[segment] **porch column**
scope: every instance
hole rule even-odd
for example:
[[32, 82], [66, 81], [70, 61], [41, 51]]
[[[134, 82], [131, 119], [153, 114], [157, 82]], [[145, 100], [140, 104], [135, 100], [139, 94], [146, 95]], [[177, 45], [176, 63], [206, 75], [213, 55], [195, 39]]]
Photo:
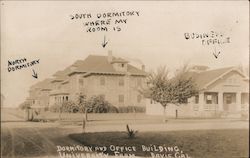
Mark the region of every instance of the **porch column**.
[[223, 111], [223, 92], [218, 92], [218, 111]]
[[204, 107], [204, 92], [200, 92], [202, 93], [199, 93], [199, 111], [205, 111], [202, 109], [204, 109], [203, 105]]
[[236, 95], [236, 111], [241, 111], [241, 92], [237, 92]]

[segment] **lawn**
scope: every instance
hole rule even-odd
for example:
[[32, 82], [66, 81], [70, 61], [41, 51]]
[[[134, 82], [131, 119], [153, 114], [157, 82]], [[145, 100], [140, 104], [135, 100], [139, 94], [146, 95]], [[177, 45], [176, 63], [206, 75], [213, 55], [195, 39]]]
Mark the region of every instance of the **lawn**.
[[[99, 147], [108, 147], [104, 152], [110, 155], [114, 155], [114, 151], [117, 152], [129, 155], [152, 157], [153, 154], [156, 157], [161, 155], [166, 157], [181, 156], [181, 150], [185, 156], [201, 158], [238, 158], [249, 157], [249, 141], [249, 137], [248, 130], [241, 129], [237, 130], [232, 129], [228, 130], [204, 130], [186, 131], [152, 132], [141, 132], [137, 133], [135, 138], [129, 139], [126, 132], [107, 132], [76, 134], [70, 134], [69, 137], [74, 140], [79, 142], [83, 145], [92, 147], [98, 151]], [[163, 150], [162, 152], [158, 150]]]

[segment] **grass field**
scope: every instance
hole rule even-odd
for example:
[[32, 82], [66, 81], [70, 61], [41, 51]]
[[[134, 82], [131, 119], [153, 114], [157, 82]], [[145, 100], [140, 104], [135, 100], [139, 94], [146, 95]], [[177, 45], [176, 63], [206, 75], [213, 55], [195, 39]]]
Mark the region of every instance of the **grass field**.
[[[187, 154], [191, 157], [204, 158], [243, 158], [249, 157], [249, 146], [248, 142], [249, 138], [248, 130], [235, 130], [204, 130], [186, 131], [152, 132], [139, 132], [134, 139], [128, 139], [126, 132], [104, 132], [94, 133], [74, 134], [70, 134], [69, 137], [74, 140], [84, 145], [91, 146], [95, 147], [104, 146], [108, 147], [106, 152], [112, 155], [115, 153], [108, 148], [113, 146], [111, 145], [120, 146], [135, 146], [136, 151], [130, 152], [128, 150], [127, 154], [134, 154], [137, 156], [149, 156], [152, 154], [148, 151], [143, 151], [142, 145], [149, 147], [160, 146], [172, 147], [177, 146], [179, 150], [180, 150]], [[153, 150], [155, 154], [165, 152], [156, 152]], [[166, 152], [171, 154], [171, 151]]]

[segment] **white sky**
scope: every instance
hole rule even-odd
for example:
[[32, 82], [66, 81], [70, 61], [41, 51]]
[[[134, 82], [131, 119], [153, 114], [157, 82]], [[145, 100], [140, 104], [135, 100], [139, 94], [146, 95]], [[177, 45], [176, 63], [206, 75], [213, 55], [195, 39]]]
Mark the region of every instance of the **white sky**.
[[[50, 2], [42, 1], [19, 1], [2, 2], [1, 3], [1, 92], [6, 98], [4, 104], [6, 106], [16, 106], [22, 102], [28, 95], [29, 86], [50, 76], [57, 71], [63, 69], [79, 59], [84, 59], [90, 54], [94, 54], [107, 55], [107, 50], [112, 50], [114, 55], [128, 58], [141, 60], [146, 66], [147, 70], [154, 69], [161, 65], [165, 65], [172, 69], [176, 68], [185, 62], [192, 64], [199, 64], [206, 65], [212, 68], [231, 66], [242, 64], [248, 66], [249, 60], [249, 2], [224, 1], [220, 2], [190, 1], [162, 1], [158, 2], [140, 1], [134, 2], [130, 1], [126, 2], [96, 1], [97, 2], [71, 1], [54, 1]], [[122, 11], [140, 11], [140, 16], [128, 17], [128, 25], [120, 25], [123, 31], [117, 32], [104, 32], [86, 33], [83, 29], [82, 24], [83, 20], [70, 21], [70, 15], [77, 13], [92, 13], [92, 15], [101, 12], [119, 12]], [[189, 32], [205, 33], [212, 31], [220, 32], [230, 37], [231, 43], [218, 46], [217, 44], [215, 48], [221, 52], [217, 60], [212, 54], [215, 46], [202, 46], [200, 40], [184, 40], [184, 33]], [[32, 77], [32, 69], [30, 68], [12, 72], [7, 72], [8, 60], [20, 59], [21, 58], [26, 58], [30, 60], [40, 59], [40, 64], [33, 67], [38, 73], [38, 80]], [[108, 45], [103, 49], [101, 45], [104, 35], [109, 41]]]

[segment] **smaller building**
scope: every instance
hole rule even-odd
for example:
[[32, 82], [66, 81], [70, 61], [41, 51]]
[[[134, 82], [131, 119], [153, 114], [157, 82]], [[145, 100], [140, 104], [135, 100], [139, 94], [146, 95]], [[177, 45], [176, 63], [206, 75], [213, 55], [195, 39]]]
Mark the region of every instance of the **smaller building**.
[[[181, 106], [169, 105], [167, 108], [167, 115], [171, 117], [175, 117], [177, 111], [179, 117], [213, 117], [217, 116], [240, 117], [242, 113], [247, 113], [249, 109], [249, 78], [236, 68], [234, 67], [223, 68], [211, 70], [207, 70], [209, 67], [201, 66], [194, 66], [187, 75], [193, 78], [199, 89], [199, 95], [196, 96], [189, 99], [187, 105], [179, 105]], [[158, 115], [163, 113], [163, 108], [160, 104], [148, 99], [147, 104], [146, 113], [152, 115]]]
[[46, 79], [44, 80], [39, 82], [31, 86], [29, 92], [29, 97], [25, 100], [31, 104], [31, 108], [37, 109], [42, 108], [42, 109], [50, 107], [49, 106], [49, 95], [52, 88], [50, 83], [52, 79]]

